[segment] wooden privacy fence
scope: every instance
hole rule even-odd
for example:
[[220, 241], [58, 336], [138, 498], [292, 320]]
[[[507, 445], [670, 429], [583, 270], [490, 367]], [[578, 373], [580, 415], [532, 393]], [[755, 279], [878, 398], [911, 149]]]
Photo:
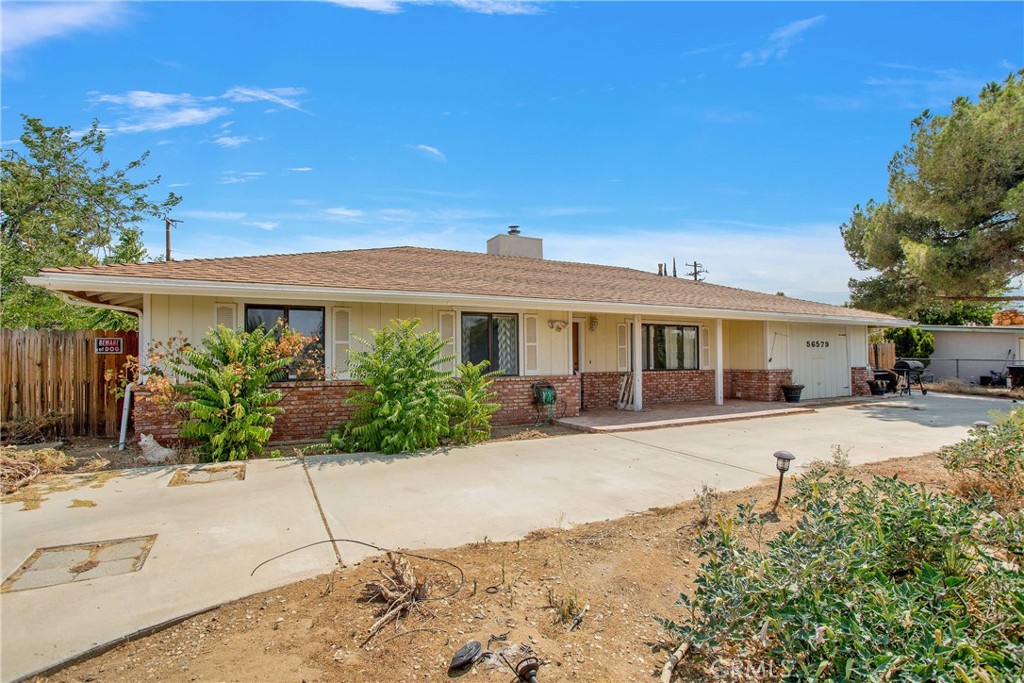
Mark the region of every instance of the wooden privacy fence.
[[896, 357], [895, 342], [878, 343], [869, 344], [869, 362], [873, 369], [892, 369], [897, 359]]
[[[107, 382], [106, 377], [116, 377], [129, 355], [138, 356], [138, 333], [133, 331], [0, 329], [0, 421], [6, 422], [19, 417], [38, 417], [51, 413], [63, 413], [62, 436], [118, 437], [123, 403], [112, 390], [116, 381]], [[117, 351], [118, 342], [113, 339], [120, 339], [120, 353], [97, 353], [97, 347], [110, 351]]]

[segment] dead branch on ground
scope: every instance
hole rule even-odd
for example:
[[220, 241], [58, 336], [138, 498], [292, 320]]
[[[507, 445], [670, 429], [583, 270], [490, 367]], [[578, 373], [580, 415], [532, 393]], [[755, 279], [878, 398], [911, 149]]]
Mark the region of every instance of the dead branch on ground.
[[359, 646], [366, 647], [380, 631], [389, 624], [393, 623], [397, 626], [399, 620], [416, 606], [416, 602], [426, 599], [430, 581], [426, 579], [417, 580], [413, 569], [402, 556], [394, 553], [388, 553], [387, 557], [391, 570], [390, 576], [378, 570], [382, 580], [369, 582], [364, 585], [362, 599], [368, 602], [382, 602], [386, 604], [379, 613], [379, 617], [368, 630], [369, 635]]

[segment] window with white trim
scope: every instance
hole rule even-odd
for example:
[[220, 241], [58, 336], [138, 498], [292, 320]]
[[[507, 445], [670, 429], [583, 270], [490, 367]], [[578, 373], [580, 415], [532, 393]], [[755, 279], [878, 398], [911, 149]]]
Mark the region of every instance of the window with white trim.
[[643, 370], [659, 370], [682, 369], [691, 370], [699, 368], [699, 326], [682, 325], [645, 324], [642, 327], [642, 336]]
[[461, 362], [479, 363], [484, 360], [490, 361], [489, 370], [501, 370], [506, 376], [519, 376], [519, 316], [515, 314], [477, 313], [461, 313]]
[[245, 306], [245, 328], [248, 333], [261, 327], [267, 330], [273, 330], [277, 324], [282, 324], [310, 339], [296, 356], [296, 360], [289, 370], [288, 379], [314, 379], [322, 377], [324, 373], [324, 346], [325, 312], [323, 307], [312, 307], [251, 304]]

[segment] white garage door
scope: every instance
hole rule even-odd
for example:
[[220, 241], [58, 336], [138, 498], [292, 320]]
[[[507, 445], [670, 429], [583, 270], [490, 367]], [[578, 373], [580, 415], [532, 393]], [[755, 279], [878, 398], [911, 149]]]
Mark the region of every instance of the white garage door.
[[849, 363], [846, 331], [845, 327], [821, 325], [791, 325], [790, 332], [791, 352], [790, 356], [793, 372], [793, 384], [804, 384], [801, 399], [826, 398], [851, 395], [851, 369]]

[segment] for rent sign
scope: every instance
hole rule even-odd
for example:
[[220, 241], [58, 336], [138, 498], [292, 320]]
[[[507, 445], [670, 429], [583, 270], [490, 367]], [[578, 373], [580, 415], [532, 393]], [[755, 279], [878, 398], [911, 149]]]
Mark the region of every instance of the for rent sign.
[[98, 337], [94, 339], [94, 350], [96, 354], [113, 355], [119, 355], [124, 353], [123, 346], [123, 339], [119, 337], [107, 338]]

